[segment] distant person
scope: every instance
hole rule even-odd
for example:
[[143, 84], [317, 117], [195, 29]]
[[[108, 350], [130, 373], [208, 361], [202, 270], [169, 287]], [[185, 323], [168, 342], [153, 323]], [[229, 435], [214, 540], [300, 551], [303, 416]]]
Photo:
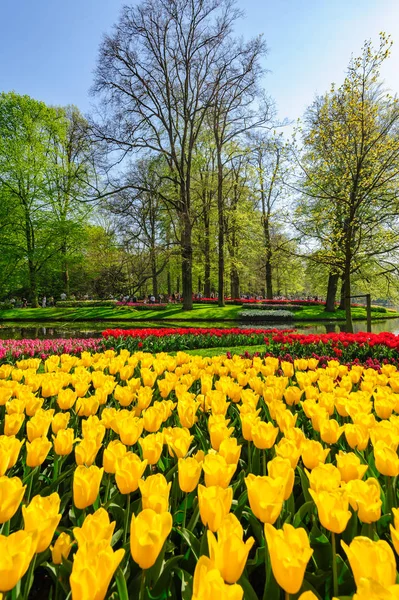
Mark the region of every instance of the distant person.
[[42, 308], [46, 308], [47, 304], [47, 301], [46, 296], [43, 296], [42, 301]]
[[150, 303], [154, 304], [155, 302], [155, 297], [156, 296], [152, 295], [150, 297]]
[[62, 301], [66, 301], [67, 297], [66, 293], [64, 292], [63, 291], [60, 295], [61, 302]]
[[48, 305], [49, 307], [53, 307], [54, 305], [54, 297], [52, 296], [51, 295], [48, 301]]
[[25, 308], [27, 307], [28, 303], [27, 304], [27, 300], [26, 298], [22, 298], [22, 307]]

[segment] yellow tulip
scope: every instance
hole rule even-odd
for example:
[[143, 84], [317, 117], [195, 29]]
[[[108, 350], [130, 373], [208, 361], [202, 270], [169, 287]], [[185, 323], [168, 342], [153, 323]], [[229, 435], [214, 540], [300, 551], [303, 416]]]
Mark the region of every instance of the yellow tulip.
[[172, 528], [173, 520], [170, 512], [163, 512], [159, 514], [153, 510], [148, 508], [139, 513], [138, 516], [132, 515], [130, 531], [130, 547], [133, 560], [139, 565], [141, 569], [148, 569], [154, 565]]
[[295, 474], [292, 468], [289, 460], [278, 456], [273, 459], [267, 463], [268, 475], [273, 479], [282, 478], [284, 482], [284, 500], [287, 500], [291, 496], [294, 484]]
[[34, 439], [31, 443], [27, 442], [26, 446], [27, 450], [26, 462], [27, 466], [32, 467], [40, 466], [45, 460], [52, 445], [50, 441], [45, 437], [39, 437]]
[[61, 410], [68, 410], [72, 408], [76, 401], [77, 397], [77, 393], [70, 388], [66, 388], [60, 390], [57, 397], [57, 404]]
[[250, 473], [245, 479], [248, 492], [248, 498], [251, 509], [255, 516], [264, 523], [269, 523], [273, 524], [277, 519], [280, 514], [284, 500], [285, 490], [285, 480], [280, 477], [274, 478], [267, 476], [256, 476]]
[[97, 443], [95, 439], [85, 438], [75, 446], [75, 456], [76, 464], [80, 466], [81, 465], [91, 466], [95, 462], [97, 454], [101, 446]]
[[399, 475], [399, 458], [397, 452], [388, 446], [384, 441], [379, 440], [374, 447], [374, 453], [375, 465], [378, 471], [383, 475], [394, 477]]
[[328, 444], [333, 444], [337, 443], [337, 442], [344, 430], [344, 426], [339, 426], [339, 423], [334, 419], [325, 419], [320, 422], [320, 436], [322, 441]]
[[[300, 595], [298, 600], [318, 600], [318, 598], [314, 593], [310, 591], [306, 591]], [[334, 598], [333, 600], [335, 600]]]
[[203, 461], [199, 462], [193, 457], [189, 457], [187, 458], [179, 458], [178, 463], [178, 474], [179, 486], [181, 490], [186, 493], [192, 492], [197, 486], [201, 475]]
[[353, 480], [348, 483], [345, 488], [350, 504], [354, 511], [358, 511], [358, 518], [364, 523], [372, 523], [378, 521], [381, 516], [381, 511], [382, 501], [380, 495], [380, 486], [378, 482], [375, 478], [370, 478], [365, 481], [359, 480]]
[[242, 600], [243, 596], [243, 590], [239, 584], [228, 585], [224, 582], [221, 574], [210, 559], [205, 556], [201, 556], [198, 561], [194, 572], [193, 587], [193, 593], [192, 600], [209, 600], [213, 599], [224, 600]]
[[26, 486], [23, 486], [21, 479], [17, 477], [8, 478], [10, 477], [0, 476], [0, 525], [10, 520], [14, 515], [20, 506]]
[[218, 454], [206, 454], [203, 465], [203, 469], [205, 477], [205, 484], [207, 487], [214, 486], [219, 486], [225, 488], [229, 486], [231, 478], [232, 478], [236, 470], [236, 464], [228, 465], [224, 457]]
[[227, 438], [223, 440], [220, 444], [219, 449], [219, 454], [224, 457], [228, 465], [234, 464], [237, 465], [240, 458], [241, 450], [242, 446], [238, 445], [237, 438], [233, 437], [234, 438]]
[[349, 504], [347, 497], [341, 489], [336, 490], [315, 492], [313, 489], [308, 489], [317, 507], [319, 519], [323, 527], [334, 533], [341, 533], [344, 531], [351, 516], [351, 513], [348, 508]]
[[388, 586], [382, 585], [371, 579], [362, 578], [353, 597], [353, 600], [398, 600], [399, 596], [399, 585]]
[[59, 513], [61, 500], [58, 494], [55, 492], [49, 496], [44, 497], [37, 495], [33, 497], [29, 505], [22, 507], [22, 511], [24, 523], [24, 530], [27, 532], [38, 532], [37, 548], [37, 552], [42, 552], [48, 548], [52, 540], [55, 531], [61, 518], [61, 514]]
[[169, 495], [171, 486], [171, 482], [168, 483], [161, 473], [149, 476], [146, 480], [140, 480], [138, 484], [139, 486], [142, 498], [142, 505], [143, 509], [149, 508], [158, 513], [166, 512], [168, 510], [169, 500]]
[[6, 414], [4, 422], [4, 432], [5, 436], [13, 436], [17, 435], [22, 426], [26, 416], [22, 413], [16, 413], [14, 414]]
[[70, 417], [70, 413], [69, 412], [63, 413], [59, 412], [53, 417], [51, 425], [52, 431], [55, 435], [61, 430], [65, 430], [66, 429], [69, 422]]
[[170, 456], [174, 457], [181, 458], [185, 457], [189, 450], [190, 445], [195, 436], [191, 435], [190, 434], [189, 430], [184, 428], [175, 427], [171, 428], [164, 429], [165, 441], [167, 443]]
[[7, 592], [13, 589], [26, 573], [37, 548], [37, 532], [28, 532], [20, 530], [7, 536], [0, 535], [0, 591]]
[[103, 466], [105, 472], [111, 474], [115, 474], [116, 472], [118, 460], [122, 459], [127, 453], [127, 449], [125, 445], [118, 440], [112, 440], [104, 450], [103, 457]]
[[347, 441], [349, 445], [352, 449], [356, 448], [360, 451], [364, 450], [367, 446], [369, 441], [369, 432], [365, 426], [358, 424], [345, 424], [345, 436]]
[[302, 460], [305, 467], [311, 470], [318, 466], [320, 463], [324, 463], [330, 451], [329, 449], [324, 449], [320, 442], [313, 440], [306, 440], [302, 446]]
[[127, 386], [122, 387], [122, 386], [117, 385], [114, 390], [114, 397], [119, 403], [122, 407], [126, 407], [130, 405], [135, 397], [135, 393]]
[[356, 585], [359, 586], [362, 578], [368, 578], [384, 586], [391, 586], [395, 584], [396, 580], [396, 563], [394, 554], [391, 548], [387, 542], [382, 540], [373, 541], [367, 537], [359, 536], [353, 539], [349, 546], [341, 540], [341, 545], [347, 556], [352, 570]]
[[234, 431], [234, 427], [228, 427], [224, 421], [211, 425], [208, 420], [208, 425], [210, 437], [211, 445], [214, 450], [219, 451], [222, 444], [230, 439], [230, 437]]
[[252, 440], [255, 446], [260, 449], [268, 449], [272, 448], [276, 440], [277, 436], [279, 432], [279, 428], [274, 426], [271, 422], [258, 421], [253, 424], [251, 430], [251, 434]]
[[90, 547], [95, 546], [100, 541], [104, 540], [110, 545], [116, 523], [110, 521], [108, 512], [104, 508], [100, 508], [92, 514], [87, 515], [81, 527], [76, 527], [72, 530], [79, 547], [81, 547], [86, 544]]
[[361, 465], [360, 458], [353, 453], [346, 453], [340, 450], [336, 457], [337, 467], [340, 472], [342, 481], [346, 482], [346, 483], [354, 479], [362, 479], [364, 475], [368, 468], [368, 465]]
[[254, 538], [250, 537], [245, 543], [243, 540], [243, 530], [237, 518], [230, 512], [222, 522], [217, 532], [217, 541], [214, 534], [208, 530], [207, 535], [210, 558], [215, 567], [219, 570], [225, 582], [231, 584], [236, 583], [242, 574], [250, 551], [254, 543]]
[[143, 459], [146, 459], [149, 465], [156, 465], [160, 458], [162, 453], [164, 441], [164, 437], [162, 431], [157, 433], [150, 434], [143, 438], [139, 439], [139, 443], [141, 447], [142, 451]]
[[324, 464], [320, 464], [310, 472], [305, 470], [309, 480], [310, 488], [316, 492], [337, 490], [341, 484], [341, 475], [339, 470], [333, 464]]
[[278, 584], [289, 594], [296, 594], [301, 588], [303, 581], [306, 567], [313, 553], [309, 541], [307, 533], [303, 528], [296, 529], [290, 524], [284, 523], [283, 529], [277, 530], [270, 523], [265, 523], [265, 534], [273, 572], [275, 578]]
[[177, 410], [180, 422], [182, 427], [186, 427], [190, 429], [194, 425], [197, 420], [196, 414], [199, 407], [199, 403], [197, 401], [189, 399], [178, 401]]
[[287, 458], [290, 462], [293, 469], [295, 469], [297, 465], [299, 458], [301, 454], [301, 447], [298, 448], [296, 444], [293, 440], [286, 438], [282, 438], [279, 442], [275, 447], [276, 455], [282, 458]]
[[160, 428], [163, 421], [163, 412], [157, 407], [151, 407], [151, 406], [145, 410], [143, 414], [143, 424], [145, 431], [152, 433], [158, 432]]
[[139, 482], [146, 468], [147, 464], [147, 460], [141, 461], [139, 456], [131, 452], [128, 452], [117, 462], [115, 479], [119, 490], [122, 494], [128, 494], [137, 490], [139, 485]]
[[46, 437], [52, 421], [54, 410], [49, 411], [39, 410], [27, 423], [26, 429], [27, 431], [27, 437], [30, 443], [35, 439], [41, 437]]
[[67, 429], [62, 429], [58, 430], [56, 436], [53, 436], [53, 443], [55, 455], [56, 454], [60, 456], [65, 456], [71, 453], [73, 449], [74, 437], [74, 431], [71, 427]]
[[284, 396], [286, 403], [290, 406], [299, 404], [300, 400], [302, 396], [303, 392], [299, 387], [295, 386], [289, 386], [284, 392]]
[[141, 435], [143, 430], [143, 419], [137, 418], [131, 413], [129, 416], [119, 421], [118, 422], [118, 431], [121, 442], [127, 446], [130, 446], [135, 444]]
[[232, 488], [222, 488], [217, 486], [207, 487], [200, 485], [198, 487], [198, 496], [199, 510], [202, 522], [206, 526], [212, 531], [214, 532], [218, 530], [223, 520], [229, 512], [231, 507], [233, 496], [233, 492]]
[[12, 468], [16, 464], [23, 441], [19, 440], [13, 436], [2, 435], [0, 438], [0, 476], [3, 476], [7, 470]]
[[74, 557], [72, 572], [70, 578], [70, 582], [73, 600], [104, 600], [113, 575], [124, 557], [125, 552], [122, 548], [114, 552], [110, 545], [104, 539], [93, 547], [87, 546], [79, 547]]
[[99, 493], [100, 485], [104, 470], [93, 465], [89, 467], [80, 464], [74, 471], [73, 482], [73, 500], [75, 505], [78, 509], [82, 509], [86, 508], [94, 503]]
[[54, 546], [49, 546], [52, 554], [52, 560], [53, 564], [57, 565], [61, 564], [63, 559], [67, 560], [73, 543], [70, 536], [64, 532], [62, 532], [57, 539]]

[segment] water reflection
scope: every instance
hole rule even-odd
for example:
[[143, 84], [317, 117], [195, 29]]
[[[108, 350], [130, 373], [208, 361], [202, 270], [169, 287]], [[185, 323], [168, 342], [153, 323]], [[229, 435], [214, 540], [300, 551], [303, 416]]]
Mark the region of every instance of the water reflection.
[[[39, 323], [9, 323], [0, 325], [0, 339], [38, 339], [77, 338], [100, 338], [102, 331], [108, 328], [159, 328], [163, 326], [168, 328], [191, 327], [207, 327], [230, 328], [236, 326], [254, 329], [274, 328], [283, 329], [294, 327], [300, 333], [318, 334], [327, 333], [338, 333], [345, 330], [345, 323], [330, 322], [316, 323], [306, 325], [296, 324], [269, 323], [265, 324], [236, 324], [232, 322], [197, 322], [181, 323], [168, 321], [167, 323], [151, 322], [104, 322]], [[388, 332], [399, 334], [399, 318], [394, 318], [371, 323], [373, 333]], [[367, 331], [366, 321], [354, 321], [354, 332]]]

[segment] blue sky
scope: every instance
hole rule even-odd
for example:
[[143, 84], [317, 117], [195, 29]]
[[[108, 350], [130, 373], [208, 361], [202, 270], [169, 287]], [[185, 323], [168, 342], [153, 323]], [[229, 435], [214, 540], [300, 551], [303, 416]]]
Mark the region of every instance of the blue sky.
[[[359, 54], [364, 40], [370, 37], [377, 41], [380, 30], [390, 33], [396, 42], [390, 59], [384, 68], [383, 75], [387, 86], [394, 91], [399, 91], [399, 0], [238, 0], [238, 5], [246, 12], [246, 18], [237, 25], [237, 32], [246, 38], [263, 32], [270, 50], [264, 66], [271, 71], [264, 79], [265, 89], [275, 98], [280, 118], [297, 119], [317, 92], [321, 93], [328, 89], [331, 82], [341, 83], [351, 54]], [[84, 112], [88, 111], [93, 100], [88, 93], [91, 84], [99, 46], [103, 33], [110, 30], [126, 0], [0, 0], [0, 91], [12, 90], [58, 105], [75, 104]]]

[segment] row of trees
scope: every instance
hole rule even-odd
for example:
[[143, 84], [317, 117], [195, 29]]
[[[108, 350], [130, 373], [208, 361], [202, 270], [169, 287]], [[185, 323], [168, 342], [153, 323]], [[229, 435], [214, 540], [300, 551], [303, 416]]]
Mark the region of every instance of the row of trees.
[[334, 309], [338, 287], [351, 329], [349, 298], [360, 290], [393, 294], [397, 283], [399, 237], [397, 192], [399, 171], [398, 102], [380, 86], [380, 65], [389, 55], [391, 40], [382, 34], [376, 51], [368, 41], [360, 57], [351, 60], [344, 84], [315, 99], [290, 143], [282, 133], [284, 124], [277, 122], [273, 103], [261, 88], [266, 47], [261, 36], [244, 43], [233, 34], [234, 25], [241, 16], [233, 0], [147, 0], [133, 7], [125, 6], [111, 36], [104, 37], [92, 90], [98, 101], [98, 114], [86, 121], [75, 108], [54, 108], [12, 93], [0, 96], [0, 234], [2, 295], [24, 288], [36, 304], [38, 292], [51, 285], [55, 292], [72, 290], [104, 295], [183, 292], [185, 310], [191, 309], [193, 292], [217, 292], [221, 306], [226, 295], [255, 292], [266, 296], [296, 294], [327, 295], [327, 309]]

